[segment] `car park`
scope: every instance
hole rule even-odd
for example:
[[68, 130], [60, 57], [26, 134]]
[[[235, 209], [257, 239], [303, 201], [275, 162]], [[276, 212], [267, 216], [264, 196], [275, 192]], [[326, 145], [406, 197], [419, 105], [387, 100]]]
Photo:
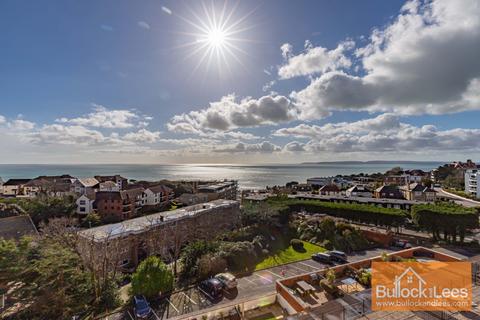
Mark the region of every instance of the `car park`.
[[226, 273], [221, 273], [216, 275], [215, 278], [219, 280], [223, 284], [225, 289], [230, 290], [235, 289], [237, 286], [237, 280], [235, 276], [233, 274], [225, 272]]
[[348, 258], [346, 254], [344, 252], [336, 250], [333, 250], [328, 252], [330, 255], [332, 260], [336, 262], [342, 263], [346, 263], [348, 262]]
[[332, 258], [330, 254], [326, 253], [316, 253], [311, 256], [312, 260], [316, 261], [317, 262], [328, 264], [333, 264]]
[[223, 296], [223, 290], [224, 284], [218, 279], [214, 278], [210, 278], [201, 282], [198, 287], [200, 291], [212, 300], [220, 300]]
[[136, 295], [133, 299], [134, 305], [134, 313], [136, 318], [139, 319], [146, 319], [152, 315], [152, 310], [148, 302], [145, 297], [140, 295]]

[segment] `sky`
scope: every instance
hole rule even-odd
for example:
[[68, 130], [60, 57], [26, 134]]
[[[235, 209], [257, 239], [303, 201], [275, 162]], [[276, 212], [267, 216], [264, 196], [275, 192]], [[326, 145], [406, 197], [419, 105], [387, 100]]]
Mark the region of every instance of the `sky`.
[[308, 161], [365, 160], [480, 160], [480, 2], [473, 0], [395, 1], [327, 1], [311, 0], [181, 1], [65, 0], [39, 1], [5, 0], [0, 2], [0, 163], [294, 163]]

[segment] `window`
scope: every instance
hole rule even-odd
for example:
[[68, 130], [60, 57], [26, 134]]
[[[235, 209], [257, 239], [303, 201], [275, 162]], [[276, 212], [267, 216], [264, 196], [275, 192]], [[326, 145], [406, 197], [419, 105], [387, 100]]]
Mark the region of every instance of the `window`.
[[85, 200], [81, 200], [79, 201], [80, 205], [85, 205], [86, 203], [86, 201]]
[[84, 207], [80, 207], [79, 210], [81, 212], [85, 212], [86, 210], [86, 208]]

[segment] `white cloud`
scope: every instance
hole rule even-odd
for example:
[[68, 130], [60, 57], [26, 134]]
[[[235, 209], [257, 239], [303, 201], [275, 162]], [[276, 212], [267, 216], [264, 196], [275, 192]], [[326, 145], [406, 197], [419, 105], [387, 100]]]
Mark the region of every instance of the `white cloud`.
[[281, 79], [287, 79], [299, 76], [311, 75], [344, 68], [349, 68], [352, 64], [351, 60], [345, 55], [345, 51], [351, 50], [355, 44], [353, 41], [349, 40], [339, 44], [336, 49], [330, 50], [323, 47], [315, 47], [307, 40], [305, 44], [305, 51], [297, 55], [291, 55], [292, 46], [282, 45], [282, 54], [286, 60], [284, 64], [279, 68], [278, 73]]
[[124, 139], [128, 141], [140, 143], [153, 143], [158, 141], [160, 137], [160, 133], [159, 131], [155, 131], [153, 132], [146, 129], [141, 129], [136, 132], [130, 132], [124, 135], [123, 138]]
[[263, 143], [254, 144], [238, 143], [232, 146], [228, 146], [224, 148], [217, 148], [213, 149], [214, 152], [223, 153], [270, 153], [277, 152], [281, 151], [281, 147], [278, 146], [267, 141], [261, 142]]
[[150, 29], [150, 25], [147, 22], [143, 21], [138, 21], [137, 23], [140, 28], [141, 26], [141, 28], [149, 30]]
[[467, 110], [480, 109], [480, 102], [477, 89], [480, 85], [480, 7], [477, 0], [468, 0], [450, 1], [439, 0], [425, 3], [408, 2], [394, 21], [383, 29], [377, 29], [373, 31], [368, 45], [355, 51], [357, 56], [361, 61], [366, 75], [360, 77], [337, 71], [330, 71], [313, 80], [307, 88], [290, 95], [302, 111], [304, 119], [326, 116], [332, 110], [350, 109], [388, 112], [393, 111], [403, 114], [440, 114]]
[[237, 102], [234, 95], [229, 95], [224, 97], [219, 101], [210, 103], [209, 107], [196, 111], [192, 111], [188, 113], [174, 116], [167, 125], [168, 129], [173, 132], [197, 134], [210, 130], [219, 131], [228, 131], [236, 128], [245, 127], [253, 127], [261, 125], [275, 124], [290, 121], [296, 119], [297, 115], [296, 109], [289, 99], [283, 96], [274, 96], [270, 95], [264, 96], [259, 99], [247, 98]]
[[6, 122], [6, 118], [4, 116], [0, 115], [0, 125], [7, 123]]
[[400, 118], [396, 115], [390, 114], [383, 114], [373, 118], [352, 122], [332, 123], [321, 126], [304, 124], [289, 128], [283, 128], [274, 132], [275, 136], [302, 138], [308, 139], [307, 143], [296, 143], [284, 148], [289, 149], [302, 147], [306, 151], [314, 153], [323, 151], [330, 152], [342, 152], [346, 153], [355, 152], [407, 152], [457, 150], [471, 152], [480, 150], [480, 129], [463, 129], [459, 128], [441, 131], [434, 125], [415, 126], [400, 122]]
[[140, 125], [145, 126], [145, 117], [143, 117], [130, 110], [110, 110], [101, 105], [93, 104], [93, 109], [94, 111], [84, 116], [75, 118], [62, 118], [55, 120], [58, 122], [90, 127], [105, 128], [115, 128], [119, 129], [130, 128], [136, 126], [138, 121], [140, 121]]
[[45, 125], [37, 131], [32, 132], [25, 137], [30, 142], [38, 144], [56, 144], [77, 145], [75, 144], [84, 145], [97, 145], [104, 144], [111, 141], [100, 132], [96, 130], [91, 130], [81, 126], [75, 125], [71, 126], [67, 126], [59, 124], [53, 124], [49, 125]]
[[[8, 123], [9, 128], [16, 130], [22, 131], [29, 130], [33, 129], [35, 127], [35, 123], [25, 120], [21, 119], [17, 119], [9, 122]], [[1, 120], [0, 122], [1, 124]]]
[[162, 11], [170, 15], [172, 15], [172, 10], [167, 7], [163, 6], [161, 8]]

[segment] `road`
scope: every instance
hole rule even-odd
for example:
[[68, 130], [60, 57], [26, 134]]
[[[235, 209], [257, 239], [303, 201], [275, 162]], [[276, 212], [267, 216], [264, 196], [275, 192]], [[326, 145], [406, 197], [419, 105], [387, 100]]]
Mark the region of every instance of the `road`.
[[476, 207], [480, 206], [480, 202], [469, 199], [450, 193], [446, 191], [441, 188], [434, 188], [434, 189], [437, 193], [438, 196], [446, 197], [452, 199], [456, 203], [462, 205], [466, 207]]

